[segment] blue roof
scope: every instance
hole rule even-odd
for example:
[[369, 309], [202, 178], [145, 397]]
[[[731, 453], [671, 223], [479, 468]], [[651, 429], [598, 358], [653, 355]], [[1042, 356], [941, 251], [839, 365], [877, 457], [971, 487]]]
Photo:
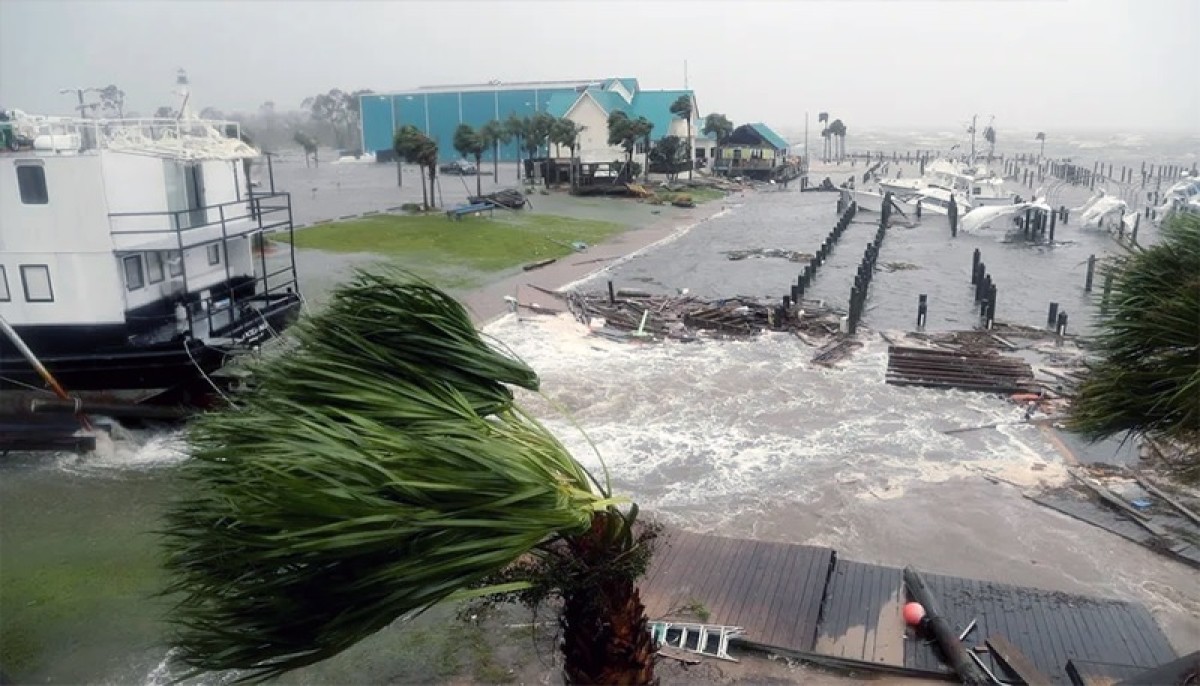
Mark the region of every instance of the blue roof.
[[557, 92], [552, 95], [547, 103], [547, 113], [558, 118], [564, 117], [566, 114], [579, 98], [581, 94], [577, 92]]
[[784, 139], [763, 123], [751, 123], [747, 125], [752, 128], [765, 140], [774, 147], [781, 150], [790, 146]]
[[635, 78], [619, 78], [614, 80], [619, 81], [626, 90], [632, 95], [636, 95], [639, 90], [638, 80]]
[[658, 91], [639, 91], [633, 101], [630, 116], [635, 117], [644, 117], [654, 125], [651, 135], [652, 140], [657, 140], [669, 134], [671, 121], [680, 118], [670, 112], [670, 106], [681, 96], [690, 96], [694, 98], [692, 90], [662, 90]]
[[588, 89], [587, 93], [593, 97], [607, 115], [615, 111], [629, 111], [631, 105], [620, 94], [615, 92], [597, 89]]

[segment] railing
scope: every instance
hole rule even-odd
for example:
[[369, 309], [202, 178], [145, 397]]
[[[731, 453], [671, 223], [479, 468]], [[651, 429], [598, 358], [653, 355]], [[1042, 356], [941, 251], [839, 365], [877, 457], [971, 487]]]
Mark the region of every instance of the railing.
[[[228, 338], [238, 344], [253, 338], [253, 317], [258, 317], [266, 325], [264, 310], [290, 306], [299, 302], [298, 280], [296, 275], [292, 209], [289, 194], [281, 192], [251, 193], [251, 198], [192, 209], [154, 212], [110, 213], [110, 228], [113, 219], [169, 218], [167, 228], [120, 230], [111, 227], [111, 235], [174, 235], [175, 241], [167, 250], [177, 250], [181, 257], [182, 303], [185, 307], [187, 333], [213, 338]], [[207, 287], [195, 294], [189, 284], [184, 250], [218, 243], [226, 248], [231, 238], [243, 238], [251, 235], [260, 237], [257, 268], [254, 276], [232, 273], [227, 249], [222, 249], [225, 274], [224, 288], [214, 295]], [[268, 269], [264, 234], [286, 229], [288, 236], [288, 262], [276, 269]], [[152, 328], [158, 331], [184, 327], [184, 321], [173, 314], [162, 326]], [[217, 220], [191, 225], [191, 218], [201, 211], [206, 219], [216, 210]], [[226, 214], [231, 208], [241, 213]], [[238, 222], [231, 232], [230, 222]], [[220, 232], [213, 231], [211, 227], [220, 227]]]
[[258, 152], [241, 140], [240, 124], [236, 121], [192, 119], [156, 118], [100, 119], [69, 117], [52, 117], [23, 115], [10, 122], [16, 140], [25, 142], [36, 150], [70, 150], [115, 149], [178, 154], [189, 157], [235, 158], [257, 156]]
[[769, 170], [783, 165], [783, 161], [778, 159], [752, 158], [717, 158], [714, 165], [714, 169], [747, 170]]

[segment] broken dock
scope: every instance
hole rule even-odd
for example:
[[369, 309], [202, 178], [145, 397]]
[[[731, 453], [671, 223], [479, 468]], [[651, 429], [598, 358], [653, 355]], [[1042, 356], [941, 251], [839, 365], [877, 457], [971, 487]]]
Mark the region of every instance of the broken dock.
[[[877, 671], [935, 679], [952, 678], [952, 672], [935, 644], [905, 626], [901, 612], [907, 597], [902, 569], [845, 560], [830, 548], [727, 538], [673, 530], [664, 535], [665, 540], [640, 588], [651, 620], [683, 619], [700, 606], [707, 612], [706, 622], [741, 627], [744, 636], [734, 640], [742, 646], [840, 668]], [[962, 642], [993, 675], [1013, 681], [1021, 678], [999, 652], [1056, 684], [1073, 684], [1071, 670], [1125, 677], [1174, 661], [1178, 656], [1147, 610], [1139, 604], [1015, 586], [993, 582], [924, 573], [923, 581], [956, 633], [968, 630]]]

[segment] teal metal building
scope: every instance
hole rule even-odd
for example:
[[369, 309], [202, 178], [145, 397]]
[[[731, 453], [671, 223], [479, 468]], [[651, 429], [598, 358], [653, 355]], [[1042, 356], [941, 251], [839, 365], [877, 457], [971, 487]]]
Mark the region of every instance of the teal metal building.
[[[437, 142], [442, 160], [456, 159], [458, 155], [453, 146], [454, 131], [462, 122], [476, 128], [492, 120], [504, 121], [511, 115], [527, 117], [539, 111], [547, 112], [554, 96], [573, 98], [580, 92], [590, 87], [602, 86], [614, 79], [592, 79], [588, 80], [475, 84], [424, 87], [408, 91], [361, 95], [361, 142], [364, 151], [391, 150], [393, 133], [399, 127], [410, 124], [424, 132]], [[516, 142], [500, 146], [500, 161], [517, 161], [518, 153]], [[632, 92], [637, 89], [637, 79], [616, 79]], [[488, 150], [483, 159], [490, 161], [493, 154]]]

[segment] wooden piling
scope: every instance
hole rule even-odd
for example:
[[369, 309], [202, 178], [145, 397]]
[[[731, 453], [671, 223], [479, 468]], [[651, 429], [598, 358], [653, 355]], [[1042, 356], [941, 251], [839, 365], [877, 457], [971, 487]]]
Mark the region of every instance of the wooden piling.
[[971, 282], [972, 284], [976, 283], [978, 266], [979, 266], [981, 259], [981, 251], [977, 247], [973, 252], [972, 263]]
[[927, 294], [919, 294], [918, 310], [917, 317], [917, 326], [918, 330], [924, 330], [926, 324], [927, 314]]
[[951, 622], [943, 616], [934, 594], [929, 590], [919, 572], [910, 566], [903, 569], [903, 578], [910, 596], [924, 608], [926, 614], [922, 624], [928, 627], [951, 666], [963, 684], [970, 686], [980, 686], [993, 682], [976, 663], [961, 642]]
[[1051, 302], [1049, 305], [1047, 324], [1047, 328], [1053, 328], [1055, 325], [1058, 313], [1059, 303], [1055, 302]]
[[1055, 232], [1057, 217], [1057, 213], [1052, 210], [1049, 213], [1049, 229], [1048, 242], [1053, 244], [1055, 240]]
[[1068, 314], [1064, 311], [1060, 311], [1057, 316], [1056, 323], [1056, 333], [1060, 338], [1065, 335], [1067, 328]]
[[610, 279], [607, 284], [609, 299], [609, 304], [611, 305], [615, 304], [615, 293], [613, 283]]
[[1096, 262], [1096, 257], [1093, 253], [1087, 260], [1087, 267], [1084, 290], [1086, 292], [1091, 292], [1093, 284], [1095, 266]]

